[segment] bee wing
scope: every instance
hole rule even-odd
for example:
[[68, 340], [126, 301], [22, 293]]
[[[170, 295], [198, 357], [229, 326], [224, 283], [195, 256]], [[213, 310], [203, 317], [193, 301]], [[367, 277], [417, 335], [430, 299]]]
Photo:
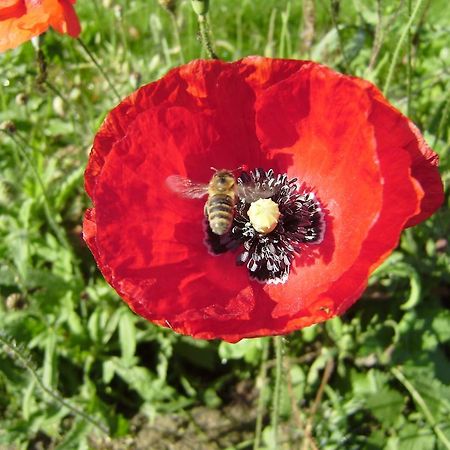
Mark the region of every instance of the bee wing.
[[269, 187], [257, 186], [249, 184], [245, 185], [241, 184], [237, 184], [237, 194], [239, 198], [244, 200], [247, 203], [251, 203], [257, 201], [258, 199], [265, 198], [263, 199], [269, 198], [274, 195], [273, 189]]
[[172, 175], [166, 178], [166, 183], [169, 189], [183, 197], [193, 199], [198, 199], [204, 197], [208, 192], [208, 185], [204, 184], [196, 183], [189, 179], [178, 175]]

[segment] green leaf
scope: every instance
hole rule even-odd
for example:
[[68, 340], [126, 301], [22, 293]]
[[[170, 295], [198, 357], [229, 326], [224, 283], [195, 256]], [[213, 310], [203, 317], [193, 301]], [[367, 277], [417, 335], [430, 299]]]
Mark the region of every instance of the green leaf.
[[34, 399], [33, 396], [35, 390], [36, 382], [34, 378], [33, 378], [26, 389], [23, 396], [22, 405], [22, 413], [25, 420], [29, 420], [30, 416], [31, 416], [31, 412]]
[[102, 371], [102, 377], [103, 381], [105, 384], [109, 384], [113, 378], [115, 374], [115, 369], [116, 365], [114, 361], [107, 359], [109, 360], [107, 360], [103, 362]]
[[366, 398], [368, 395], [375, 394], [383, 389], [386, 385], [389, 379], [389, 375], [376, 369], [371, 369], [366, 373], [360, 373], [356, 371], [352, 371], [351, 376], [353, 392], [355, 396], [360, 396]]
[[43, 375], [42, 380], [44, 384], [49, 387], [55, 387], [56, 383], [56, 347], [57, 337], [55, 332], [53, 329], [49, 329], [49, 332], [46, 339], [45, 344], [45, 352], [43, 368]]
[[450, 341], [450, 310], [446, 309], [439, 311], [437, 316], [433, 318], [432, 325], [432, 329], [437, 335], [440, 342], [443, 343]]
[[65, 435], [62, 441], [61, 440], [54, 450], [72, 450], [79, 449], [82, 444], [87, 440], [88, 434], [91, 428], [90, 424], [84, 420], [77, 419], [74, 424], [71, 428]]
[[58, 210], [64, 206], [64, 204], [73, 193], [79, 188], [80, 182], [82, 180], [85, 168], [82, 166], [73, 171], [64, 181], [59, 190], [55, 199], [55, 206]]
[[135, 354], [136, 346], [136, 333], [133, 316], [131, 312], [124, 310], [120, 317], [119, 324], [119, 339], [122, 357], [122, 358], [126, 364], [130, 364]]
[[213, 408], [217, 408], [222, 404], [222, 400], [218, 395], [216, 391], [212, 388], [208, 388], [204, 391], [203, 398], [204, 402], [208, 407]]
[[397, 391], [385, 387], [380, 390], [368, 396], [366, 402], [367, 407], [375, 418], [385, 427], [388, 428], [395, 425], [399, 417], [402, 413], [405, 403], [403, 396]]
[[16, 275], [12, 268], [6, 265], [0, 265], [0, 285], [5, 286], [15, 286], [17, 283], [16, 279]]
[[399, 439], [398, 450], [431, 450], [434, 448], [436, 439], [432, 430], [427, 427], [421, 426], [417, 426], [417, 424], [408, 424], [402, 428], [399, 434]]
[[432, 370], [414, 368], [410, 367], [405, 367], [403, 370], [405, 375], [424, 400], [427, 406], [436, 420], [444, 420], [450, 412], [450, 386], [445, 385], [436, 378]]
[[219, 346], [219, 355], [223, 363], [232, 359], [245, 359], [246, 362], [255, 364], [259, 362], [261, 353], [262, 345], [259, 339], [244, 339], [236, 343], [232, 344], [225, 342], [221, 342]]

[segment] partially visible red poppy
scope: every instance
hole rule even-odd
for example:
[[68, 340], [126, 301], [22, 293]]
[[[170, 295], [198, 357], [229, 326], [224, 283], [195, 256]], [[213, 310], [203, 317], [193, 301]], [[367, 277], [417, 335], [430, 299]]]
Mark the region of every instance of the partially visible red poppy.
[[0, 53], [16, 47], [29, 40], [45, 32], [50, 26], [62, 34], [68, 34], [73, 37], [78, 37], [81, 31], [79, 22], [73, 6], [76, 0], [2, 0], [0, 3]]
[[[171, 71], [160, 80], [139, 89], [110, 112], [96, 136], [85, 175], [86, 189], [93, 202], [84, 219], [84, 237], [106, 279], [135, 312], [153, 322], [198, 338], [219, 338], [232, 342], [243, 338], [287, 333], [341, 314], [359, 298], [367, 284], [368, 277], [395, 248], [403, 229], [427, 219], [443, 202], [443, 188], [437, 168], [438, 156], [427, 146], [416, 127], [384, 98], [375, 86], [361, 79], [345, 76], [313, 62], [250, 57], [236, 62], [194, 61]], [[211, 167], [229, 170], [247, 166], [235, 175], [241, 191], [266, 192], [264, 198], [277, 209], [275, 227], [271, 232], [259, 233], [248, 209], [256, 199], [238, 198], [233, 223], [226, 235], [214, 235], [203, 214], [204, 201], [181, 198], [166, 181], [190, 179], [197, 183], [208, 183], [212, 175]]]

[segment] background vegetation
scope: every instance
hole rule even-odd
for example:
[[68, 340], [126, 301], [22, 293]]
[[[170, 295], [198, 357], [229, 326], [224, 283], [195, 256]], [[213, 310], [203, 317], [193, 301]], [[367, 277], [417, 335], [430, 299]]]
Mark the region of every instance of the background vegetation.
[[[92, 139], [106, 113], [119, 101], [84, 47], [92, 53], [122, 98], [140, 85], [159, 78], [171, 67], [204, 55], [197, 37], [198, 23], [188, 1], [173, 2], [176, 7], [171, 14], [154, 0], [79, 1], [76, 6], [83, 28], [80, 42], [50, 31], [42, 43], [48, 74], [44, 81], [31, 42], [0, 56], [0, 355], [0, 448], [9, 449], [232, 449], [271, 448], [273, 435], [270, 428], [271, 399], [274, 383], [274, 350], [269, 339], [246, 340], [234, 345], [193, 340], [156, 327], [134, 315], [103, 280], [81, 238], [81, 216], [89, 201], [83, 191], [83, 173]], [[450, 258], [449, 254], [450, 218], [448, 203], [429, 221], [405, 232], [399, 248], [375, 274], [364, 297], [343, 317], [285, 336], [278, 438], [282, 449], [450, 449]], [[232, 60], [251, 54], [297, 58], [312, 58], [344, 72], [368, 78], [386, 90], [389, 99], [416, 122], [441, 157], [441, 171], [448, 190], [449, 173], [450, 11], [446, 0], [393, 1], [333, 0], [212, 0], [210, 20], [216, 51], [223, 59]], [[262, 438], [255, 444], [258, 411], [262, 420]]]

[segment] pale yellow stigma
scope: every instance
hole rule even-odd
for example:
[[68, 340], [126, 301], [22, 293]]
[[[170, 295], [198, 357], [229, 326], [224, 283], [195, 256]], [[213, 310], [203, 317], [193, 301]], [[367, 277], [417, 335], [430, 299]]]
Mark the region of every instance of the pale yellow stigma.
[[267, 234], [274, 230], [278, 223], [280, 215], [278, 204], [270, 199], [259, 199], [251, 204], [247, 212], [250, 222], [254, 229], [260, 233]]

